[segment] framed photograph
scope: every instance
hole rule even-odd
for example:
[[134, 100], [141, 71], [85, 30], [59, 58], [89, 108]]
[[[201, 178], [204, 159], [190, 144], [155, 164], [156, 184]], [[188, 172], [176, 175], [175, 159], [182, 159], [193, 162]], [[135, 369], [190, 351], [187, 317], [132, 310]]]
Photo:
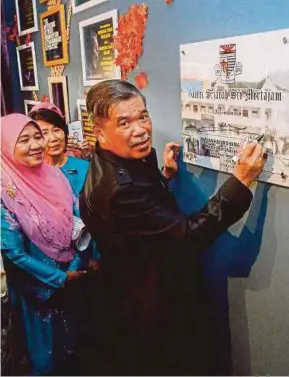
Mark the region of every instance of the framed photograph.
[[16, 48], [18, 65], [19, 76], [20, 82], [20, 86], [22, 91], [30, 91], [39, 90], [38, 82], [37, 67], [36, 62], [34, 42], [30, 42], [29, 44], [20, 46]]
[[67, 77], [65, 76], [61, 76], [57, 77], [48, 77], [48, 81], [49, 93], [50, 102], [57, 106], [65, 117], [66, 122], [69, 122], [69, 117], [70, 119], [69, 112], [68, 94], [67, 87]]
[[109, 1], [107, 0], [72, 0], [72, 3], [73, 13], [77, 13], [104, 2]]
[[42, 13], [40, 16], [40, 24], [41, 30], [42, 46], [44, 65], [48, 67], [56, 65], [69, 64], [68, 47], [66, 31], [65, 11], [63, 3], [51, 8], [47, 11]]
[[70, 123], [68, 123], [69, 136], [73, 137], [76, 141], [80, 143], [83, 142], [84, 138], [82, 123], [80, 120], [75, 121]]
[[86, 104], [86, 100], [84, 99], [78, 99], [77, 101], [78, 117], [78, 121], [79, 119], [82, 123], [83, 131], [84, 138], [88, 141], [90, 145], [94, 146], [96, 142], [96, 136], [93, 131], [93, 127], [89, 119], [89, 116], [87, 112]]
[[28, 115], [32, 108], [36, 105], [40, 103], [40, 101], [29, 100], [25, 99], [27, 100], [24, 100], [25, 112], [26, 115]]
[[18, 30], [19, 36], [21, 36], [38, 31], [37, 13], [36, 4], [36, 0], [15, 0], [18, 25]]
[[116, 66], [114, 62], [116, 54], [113, 44], [113, 37], [117, 24], [117, 10], [113, 10], [91, 18], [90, 18], [79, 23], [80, 40], [82, 64], [83, 82], [83, 86], [91, 86], [105, 79], [111, 79], [120, 78], [120, 68]]

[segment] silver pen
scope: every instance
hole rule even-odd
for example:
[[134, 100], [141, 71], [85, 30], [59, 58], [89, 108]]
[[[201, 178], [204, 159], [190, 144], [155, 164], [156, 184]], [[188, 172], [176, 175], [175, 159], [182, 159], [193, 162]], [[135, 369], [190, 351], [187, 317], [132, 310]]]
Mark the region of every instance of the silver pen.
[[237, 163], [239, 160], [241, 156], [241, 154], [244, 149], [247, 145], [249, 140], [249, 137], [247, 136], [244, 142], [242, 149], [237, 155], [233, 156], [232, 161], [235, 163]]
[[[236, 163], [240, 160], [242, 152], [247, 145], [249, 141], [249, 137], [247, 135], [247, 138], [246, 138], [241, 151], [236, 155], [232, 158], [232, 160], [235, 164]], [[259, 143], [264, 138], [265, 134], [263, 134], [259, 136], [254, 140], [254, 142]]]

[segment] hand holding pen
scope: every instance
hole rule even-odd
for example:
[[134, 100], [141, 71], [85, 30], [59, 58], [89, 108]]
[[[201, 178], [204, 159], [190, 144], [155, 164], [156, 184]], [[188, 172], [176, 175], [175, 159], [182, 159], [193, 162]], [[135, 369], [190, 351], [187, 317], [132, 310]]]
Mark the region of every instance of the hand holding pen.
[[241, 181], [245, 186], [249, 187], [253, 180], [259, 176], [263, 169], [268, 157], [266, 151], [260, 143], [264, 136], [262, 135], [252, 142], [248, 144], [246, 144], [240, 155], [239, 155], [234, 169], [234, 173], [235, 177]]
[[177, 161], [180, 150], [180, 145], [176, 143], [172, 142], [166, 144], [165, 149], [163, 154], [164, 162], [164, 166], [162, 172], [164, 176], [168, 179], [171, 179], [176, 173], [178, 169]]
[[[236, 163], [238, 162], [241, 157], [243, 151], [247, 145], [249, 141], [249, 138], [248, 135], [244, 142], [241, 152], [240, 152], [232, 158], [233, 162]], [[260, 143], [264, 137], [266, 135], [264, 134], [263, 134], [259, 136], [252, 142], [255, 143]], [[266, 152], [264, 152], [264, 159], [268, 159], [266, 158], [268, 157]]]

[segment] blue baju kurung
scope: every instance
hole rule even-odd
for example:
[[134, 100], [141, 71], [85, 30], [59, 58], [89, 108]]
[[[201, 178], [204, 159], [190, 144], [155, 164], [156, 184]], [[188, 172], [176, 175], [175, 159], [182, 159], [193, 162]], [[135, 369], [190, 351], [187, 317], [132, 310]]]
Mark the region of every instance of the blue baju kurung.
[[[72, 261], [68, 263], [58, 262], [50, 258], [29, 240], [23, 232], [15, 215], [6, 208], [3, 202], [1, 202], [1, 251], [6, 272], [10, 298], [13, 306], [19, 315], [23, 326], [27, 349], [31, 364], [31, 375], [61, 374], [61, 368], [71, 365], [71, 361], [82, 331], [84, 319], [79, 316], [79, 306], [70, 305], [71, 292], [66, 292], [69, 287], [63, 288], [66, 278], [66, 272], [87, 269], [88, 261], [91, 257], [97, 259], [99, 255], [94, 241], [85, 252], [76, 252]], [[68, 155], [67, 163], [60, 169], [69, 181], [74, 195], [74, 206], [73, 211], [75, 216], [79, 216], [78, 198], [84, 183], [89, 165], [89, 162]], [[54, 300], [62, 292], [61, 300]], [[78, 293], [81, 286], [76, 289], [72, 292]], [[85, 310], [82, 306], [83, 316]], [[64, 371], [69, 373], [68, 368]]]
[[64, 302], [60, 308], [53, 298], [55, 293], [63, 288], [66, 278], [66, 272], [84, 268], [86, 252], [76, 252], [72, 261], [68, 263], [58, 262], [52, 259], [45, 254], [28, 239], [22, 230], [15, 215], [8, 210], [1, 202], [1, 249], [7, 277], [9, 292], [13, 306], [21, 316], [21, 320], [24, 328], [27, 347], [32, 367], [32, 374], [37, 375], [48, 374], [67, 362], [74, 351], [77, 336], [76, 331], [74, 313], [66, 307]]
[[[20, 315], [25, 334], [27, 348], [32, 366], [31, 375], [43, 375], [53, 373], [68, 363], [75, 350], [78, 334], [80, 320], [77, 321], [77, 310], [70, 308], [65, 299], [59, 308], [59, 303], [54, 300], [54, 294], [63, 288], [66, 278], [66, 271], [72, 271], [86, 269], [93, 248], [94, 255], [98, 256], [95, 245], [91, 246], [84, 252], [76, 252], [73, 259], [70, 263], [61, 263], [50, 258], [31, 242], [22, 231], [15, 215], [8, 210], [1, 201], [1, 249], [6, 272], [10, 295], [13, 306]], [[61, 169], [69, 181], [74, 195], [74, 215], [79, 217], [78, 197], [83, 185], [89, 165], [88, 161], [69, 156], [66, 163]]]

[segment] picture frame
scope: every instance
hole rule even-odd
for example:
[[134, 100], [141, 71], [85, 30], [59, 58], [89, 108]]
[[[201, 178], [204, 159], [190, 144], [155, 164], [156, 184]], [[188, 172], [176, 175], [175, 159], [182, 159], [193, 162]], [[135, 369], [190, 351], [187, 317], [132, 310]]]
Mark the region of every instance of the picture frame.
[[70, 118], [69, 107], [68, 95], [67, 84], [67, 76], [61, 76], [55, 77], [50, 76], [48, 79], [49, 94], [50, 102], [55, 105], [60, 109], [62, 113], [65, 118], [66, 122], [69, 122]]
[[72, 0], [72, 5], [73, 13], [77, 13], [90, 8], [104, 2], [108, 1], [110, 0]]
[[117, 79], [121, 78], [121, 74], [120, 67], [116, 66], [114, 62], [117, 53], [113, 46], [113, 36], [117, 27], [118, 13], [116, 9], [109, 11], [82, 21], [79, 24], [79, 29], [81, 53], [83, 84], [85, 86], [91, 86], [96, 84], [101, 81], [108, 79]]
[[18, 66], [20, 85], [21, 91], [35, 91], [39, 90], [37, 68], [34, 42], [30, 42], [30, 43], [19, 46], [16, 47], [16, 50]]
[[77, 99], [77, 112], [78, 120], [81, 120], [82, 122], [82, 108], [86, 107], [86, 100], [84, 99]]
[[93, 131], [93, 128], [91, 124], [87, 113], [86, 104], [86, 100], [84, 99], [77, 99], [77, 108], [78, 118], [82, 123], [84, 138], [88, 141], [91, 146], [95, 146], [96, 140], [97, 140], [96, 136]]
[[38, 101], [25, 99], [24, 101], [25, 113], [27, 115], [28, 115], [32, 108], [36, 105], [42, 102]]
[[82, 122], [79, 120], [75, 121], [74, 121], [67, 124], [68, 126], [69, 136], [74, 138], [78, 143], [82, 143], [84, 140], [84, 136]]
[[51, 8], [47, 11], [43, 12], [40, 16], [40, 23], [42, 46], [42, 52], [43, 56], [44, 66], [49, 67], [56, 65], [69, 64], [68, 45], [67, 36], [66, 32], [66, 28], [65, 9], [63, 4], [60, 4]]
[[36, 0], [15, 0], [17, 18], [18, 32], [19, 36], [24, 36], [24, 35], [38, 31], [37, 9], [36, 4]]

